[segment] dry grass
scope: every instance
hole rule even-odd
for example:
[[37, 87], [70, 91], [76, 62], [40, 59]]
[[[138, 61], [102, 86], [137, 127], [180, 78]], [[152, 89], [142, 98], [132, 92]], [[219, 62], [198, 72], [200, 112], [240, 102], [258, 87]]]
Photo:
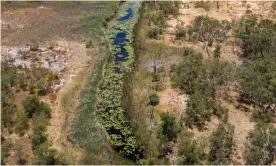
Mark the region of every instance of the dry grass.
[[[34, 4], [30, 1], [27, 5], [26, 2], [12, 2], [16, 5], [9, 7], [3, 7], [3, 10], [1, 12], [2, 16], [1, 20], [5, 23], [1, 30], [2, 45], [24, 45], [28, 43], [39, 43], [50, 40], [55, 40], [61, 38], [67, 40], [80, 40], [84, 38], [90, 37], [95, 31], [94, 35], [99, 33], [101, 27], [102, 19], [109, 14], [110, 3], [96, 2], [43, 2]], [[93, 24], [89, 27], [87, 27], [87, 23], [89, 23], [91, 17], [98, 18], [97, 22], [93, 22]]]

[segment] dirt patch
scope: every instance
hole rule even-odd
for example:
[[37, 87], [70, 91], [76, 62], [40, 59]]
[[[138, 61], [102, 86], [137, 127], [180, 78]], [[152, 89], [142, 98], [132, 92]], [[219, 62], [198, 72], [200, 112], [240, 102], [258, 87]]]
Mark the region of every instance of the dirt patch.
[[177, 89], [168, 88], [163, 91], [157, 93], [160, 98], [160, 104], [155, 108], [158, 110], [162, 112], [169, 112], [175, 115], [180, 116], [184, 116], [185, 114], [187, 104], [187, 100], [188, 96], [185, 94], [184, 94], [178, 89]]

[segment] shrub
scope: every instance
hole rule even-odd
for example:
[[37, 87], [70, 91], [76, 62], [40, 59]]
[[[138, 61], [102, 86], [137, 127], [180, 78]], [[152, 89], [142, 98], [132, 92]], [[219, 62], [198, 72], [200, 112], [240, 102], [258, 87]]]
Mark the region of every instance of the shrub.
[[179, 137], [179, 149], [178, 154], [180, 157], [178, 163], [178, 164], [183, 165], [199, 165], [203, 164], [202, 162], [207, 156], [205, 149], [209, 147], [208, 146], [208, 141], [207, 143], [205, 138], [203, 138], [193, 139], [193, 132], [189, 131], [185, 128], [184, 128], [181, 133]]
[[33, 95], [32, 96], [28, 96], [26, 100], [24, 101], [23, 106], [26, 113], [28, 117], [28, 118], [32, 118], [33, 114], [38, 111], [39, 111], [40, 103], [38, 97], [37, 97]]
[[28, 117], [28, 118], [32, 118], [34, 114], [39, 115], [45, 115], [45, 117], [50, 118], [51, 114], [51, 111], [50, 106], [43, 102], [40, 102], [37, 96], [31, 95], [33, 96], [28, 96], [26, 100], [24, 101], [23, 106], [26, 113]]
[[152, 28], [148, 30], [147, 35], [149, 38], [152, 38], [157, 40], [160, 39], [160, 36], [158, 36], [162, 34], [162, 30], [156, 27], [154, 28]]
[[190, 96], [188, 101], [187, 104], [187, 109], [186, 113], [187, 115], [185, 118], [185, 123], [188, 127], [192, 128], [194, 125], [198, 127], [200, 129], [202, 129], [204, 125], [206, 120], [211, 116], [212, 112], [212, 110], [208, 107], [208, 103], [207, 102], [201, 94], [200, 92], [195, 92], [194, 94]]
[[31, 137], [32, 143], [32, 148], [33, 150], [37, 149], [40, 145], [46, 142], [47, 142], [47, 138], [45, 134], [45, 133], [47, 122], [45, 119], [37, 119], [35, 123], [36, 123], [33, 129], [33, 133]]
[[173, 139], [177, 138], [177, 135], [180, 130], [179, 131], [179, 126], [177, 124], [175, 117], [174, 117], [168, 114], [170, 113], [163, 113], [161, 116], [161, 120], [162, 122], [158, 129], [157, 134], [158, 138], [159, 138], [164, 142], [172, 141]]
[[9, 155], [9, 150], [10, 152], [9, 147], [7, 147], [7, 146], [2, 144], [1, 147], [1, 165], [5, 165], [8, 159]]
[[273, 117], [273, 113], [272, 112], [268, 112], [266, 113], [258, 109], [253, 109], [252, 112], [253, 112], [251, 116], [252, 119], [256, 122], [264, 123], [268, 123], [272, 122]]
[[209, 160], [210, 164], [219, 165], [227, 165], [231, 163], [232, 162], [232, 158], [234, 146], [234, 135], [233, 137], [234, 131], [234, 126], [226, 122], [222, 122], [216, 130], [211, 136], [210, 141], [210, 145]]
[[204, 1], [196, 1], [195, 4], [195, 6], [193, 7], [198, 8], [203, 8], [204, 6]]
[[248, 165], [270, 165], [273, 163], [273, 159], [275, 155], [275, 151], [276, 133], [276, 129], [271, 126], [268, 126], [264, 124], [260, 123], [256, 125], [254, 130], [250, 133], [250, 139], [249, 137], [250, 144], [247, 145], [245, 149], [245, 160], [246, 160], [245, 164]]
[[21, 135], [21, 136], [24, 135], [29, 126], [28, 122], [28, 118], [25, 112], [23, 110], [19, 115], [16, 121], [15, 127], [15, 131]]
[[58, 158], [56, 150], [50, 149], [49, 149], [47, 144], [45, 143], [41, 145], [35, 150], [34, 155], [35, 153], [35, 159], [34, 164], [41, 165], [58, 165], [65, 164]]
[[86, 43], [86, 48], [91, 48], [92, 46], [92, 40], [87, 40]]
[[215, 48], [214, 54], [214, 58], [215, 57], [219, 58], [221, 54], [221, 45], [217, 44]]
[[176, 39], [180, 39], [185, 38], [186, 34], [186, 30], [185, 29], [181, 27], [177, 27], [176, 34]]

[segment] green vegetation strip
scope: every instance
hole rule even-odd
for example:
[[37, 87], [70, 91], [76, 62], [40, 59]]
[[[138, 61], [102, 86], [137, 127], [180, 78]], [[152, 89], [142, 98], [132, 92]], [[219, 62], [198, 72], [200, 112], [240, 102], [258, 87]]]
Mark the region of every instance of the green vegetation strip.
[[[125, 49], [127, 50], [128, 54], [127, 60], [116, 64], [114, 60], [109, 63], [106, 67], [105, 73], [102, 86], [100, 88], [98, 99], [99, 104], [98, 106], [100, 115], [102, 119], [102, 123], [108, 132], [110, 136], [111, 142], [115, 149], [119, 151], [127, 157], [134, 161], [140, 160], [142, 154], [131, 127], [129, 121], [125, 118], [126, 110], [121, 107], [122, 103], [123, 89], [123, 79], [124, 75], [132, 70], [134, 61], [134, 52], [131, 44], [133, 40], [132, 32], [135, 25], [138, 19], [138, 7], [139, 3], [130, 6], [130, 2], [123, 4], [120, 11], [118, 14], [119, 19], [123, 15], [127, 8], [132, 8], [134, 15], [125, 22], [119, 22], [116, 18], [109, 23], [106, 33], [111, 50], [113, 55], [121, 51], [113, 45], [112, 46], [113, 40], [118, 32], [122, 31], [126, 32], [129, 43], [126, 43]], [[115, 72], [114, 70], [116, 67], [121, 72]], [[121, 28], [119, 30], [112, 28], [113, 26]]]

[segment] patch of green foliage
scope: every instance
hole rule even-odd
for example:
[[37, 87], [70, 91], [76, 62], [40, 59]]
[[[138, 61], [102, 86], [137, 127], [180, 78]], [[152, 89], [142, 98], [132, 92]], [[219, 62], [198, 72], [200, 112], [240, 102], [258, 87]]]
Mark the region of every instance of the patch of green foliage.
[[262, 58], [262, 59], [273, 56], [276, 50], [276, 46], [275, 43], [276, 41], [274, 37], [276, 34], [276, 24], [273, 20], [264, 19], [258, 20], [254, 15], [247, 18], [242, 19], [238, 24], [236, 30], [236, 35], [240, 40], [241, 38], [241, 47], [243, 51], [243, 56], [248, 58], [251, 59]]
[[86, 43], [86, 48], [90, 48], [93, 47], [92, 42], [92, 40], [87, 40]]
[[242, 90], [244, 93], [244, 97], [246, 97], [262, 109], [265, 113], [270, 110], [272, 110], [271, 105], [276, 102], [276, 66], [274, 62], [273, 61], [264, 59], [265, 60], [260, 60], [250, 61], [240, 68], [238, 72], [239, 80], [240, 85]]
[[147, 35], [150, 39], [151, 38], [158, 40], [162, 37], [159, 36], [163, 34], [162, 29], [158, 28], [159, 27], [155, 27], [150, 29], [147, 31]]
[[197, 52], [190, 48], [185, 48], [182, 61], [173, 71], [172, 77], [173, 85], [179, 87], [189, 94], [194, 94], [196, 90], [200, 92], [206, 96], [210, 96], [214, 98], [217, 91], [228, 83], [226, 82], [231, 79], [231, 65], [224, 61], [220, 60], [216, 58], [210, 58], [204, 61], [202, 54]]
[[221, 54], [221, 45], [218, 44], [215, 46], [214, 57], [219, 58]]
[[226, 114], [223, 121], [218, 127], [215, 132], [212, 133], [210, 140], [210, 145], [209, 160], [210, 164], [219, 165], [224, 165], [231, 164], [232, 162], [232, 158], [234, 147], [234, 135], [233, 137], [234, 131], [234, 126], [229, 123], [227, 123], [227, 114]]
[[[34, 153], [34, 158], [32, 162], [35, 164], [42, 165], [47, 165], [62, 164], [62, 162], [59, 158], [57, 152], [53, 149], [49, 149], [48, 146], [46, 133], [46, 129], [50, 116], [50, 111], [51, 113], [50, 107], [43, 102], [39, 101], [37, 97], [33, 96], [29, 96], [24, 102], [24, 108], [26, 112], [31, 113], [29, 116], [32, 115], [33, 123], [34, 125], [32, 129], [31, 141], [32, 143], [32, 149]], [[35, 110], [34, 106], [38, 107]]]
[[26, 113], [28, 117], [28, 118], [32, 118], [34, 114], [38, 115], [42, 114], [46, 116], [48, 118], [50, 118], [51, 113], [51, 109], [50, 109], [49, 105], [45, 104], [47, 103], [41, 102], [40, 102], [37, 96], [31, 95], [33, 96], [28, 96], [26, 100], [25, 100], [23, 104], [24, 110]]
[[88, 30], [90, 36], [91, 35], [98, 35], [103, 34], [102, 27], [103, 23], [105, 19], [105, 18], [109, 17], [110, 13], [111, 13], [115, 10], [117, 6], [117, 2], [115, 1], [111, 1], [109, 2], [102, 3], [103, 7], [104, 5], [104, 9], [102, 9], [102, 12], [99, 12], [94, 15], [86, 17], [83, 24], [82, 23], [81, 28]]
[[196, 125], [200, 130], [204, 125], [205, 121], [208, 120], [211, 115], [214, 114], [220, 117], [226, 112], [226, 109], [218, 105], [215, 101], [216, 95], [219, 91], [223, 91], [225, 86], [227, 86], [232, 77], [231, 65], [226, 62], [221, 60], [217, 58], [211, 58], [204, 60], [202, 54], [194, 51], [190, 48], [185, 48], [183, 56], [183, 61], [173, 68], [172, 78], [173, 86], [179, 87], [187, 93], [191, 95], [188, 101], [187, 115], [185, 118], [185, 124], [190, 127]]
[[178, 134], [180, 130], [178, 125], [176, 121], [176, 118], [172, 116], [168, 113], [163, 113], [161, 116], [161, 120], [162, 122], [157, 131], [157, 135], [160, 140], [165, 143], [177, 138], [177, 134]]
[[256, 125], [254, 130], [250, 133], [250, 139], [249, 137], [250, 144], [247, 145], [245, 151], [245, 156], [246, 164], [249, 165], [270, 165], [272, 164], [275, 157], [275, 153], [276, 135], [276, 129], [272, 127], [274, 126], [269, 126], [265, 124], [260, 123]]
[[18, 132], [20, 136], [23, 136], [25, 134], [29, 127], [28, 120], [29, 120], [25, 112], [23, 110], [18, 116], [17, 120], [16, 118], [15, 131], [17, 134]]
[[260, 123], [268, 123], [272, 122], [273, 118], [273, 112], [266, 112], [266, 113], [259, 109], [253, 109], [252, 111], [251, 120], [252, 118], [255, 122]]
[[272, 6], [271, 6], [273, 10], [276, 10], [276, 3], [275, 0], [272, 4]]
[[10, 148], [8, 145], [9, 144], [3, 144], [3, 141], [1, 141], [2, 145], [1, 143], [1, 165], [5, 165], [7, 161], [9, 156]]
[[206, 150], [206, 149], [208, 146], [208, 141], [204, 138], [193, 139], [193, 132], [189, 131], [185, 128], [184, 129], [183, 128], [179, 137], [180, 140], [179, 145], [179, 149], [178, 154], [180, 157], [178, 163], [178, 164], [183, 165], [199, 165], [204, 164], [203, 161], [206, 160], [207, 155]]
[[98, 85], [101, 81], [102, 77], [103, 68], [107, 60], [110, 56], [110, 53], [106, 50], [109, 50], [106, 48], [101, 48], [102, 52], [101, 57], [98, 61], [97, 65], [94, 72], [92, 74], [90, 80], [84, 88], [80, 106], [79, 109], [79, 114], [75, 123], [73, 127], [74, 129], [73, 136], [78, 142], [80, 144], [85, 147], [88, 152], [93, 154], [95, 153], [97, 154], [102, 152], [104, 145], [104, 140], [106, 140], [104, 131], [101, 127], [97, 125], [96, 110], [95, 106], [97, 98]]

